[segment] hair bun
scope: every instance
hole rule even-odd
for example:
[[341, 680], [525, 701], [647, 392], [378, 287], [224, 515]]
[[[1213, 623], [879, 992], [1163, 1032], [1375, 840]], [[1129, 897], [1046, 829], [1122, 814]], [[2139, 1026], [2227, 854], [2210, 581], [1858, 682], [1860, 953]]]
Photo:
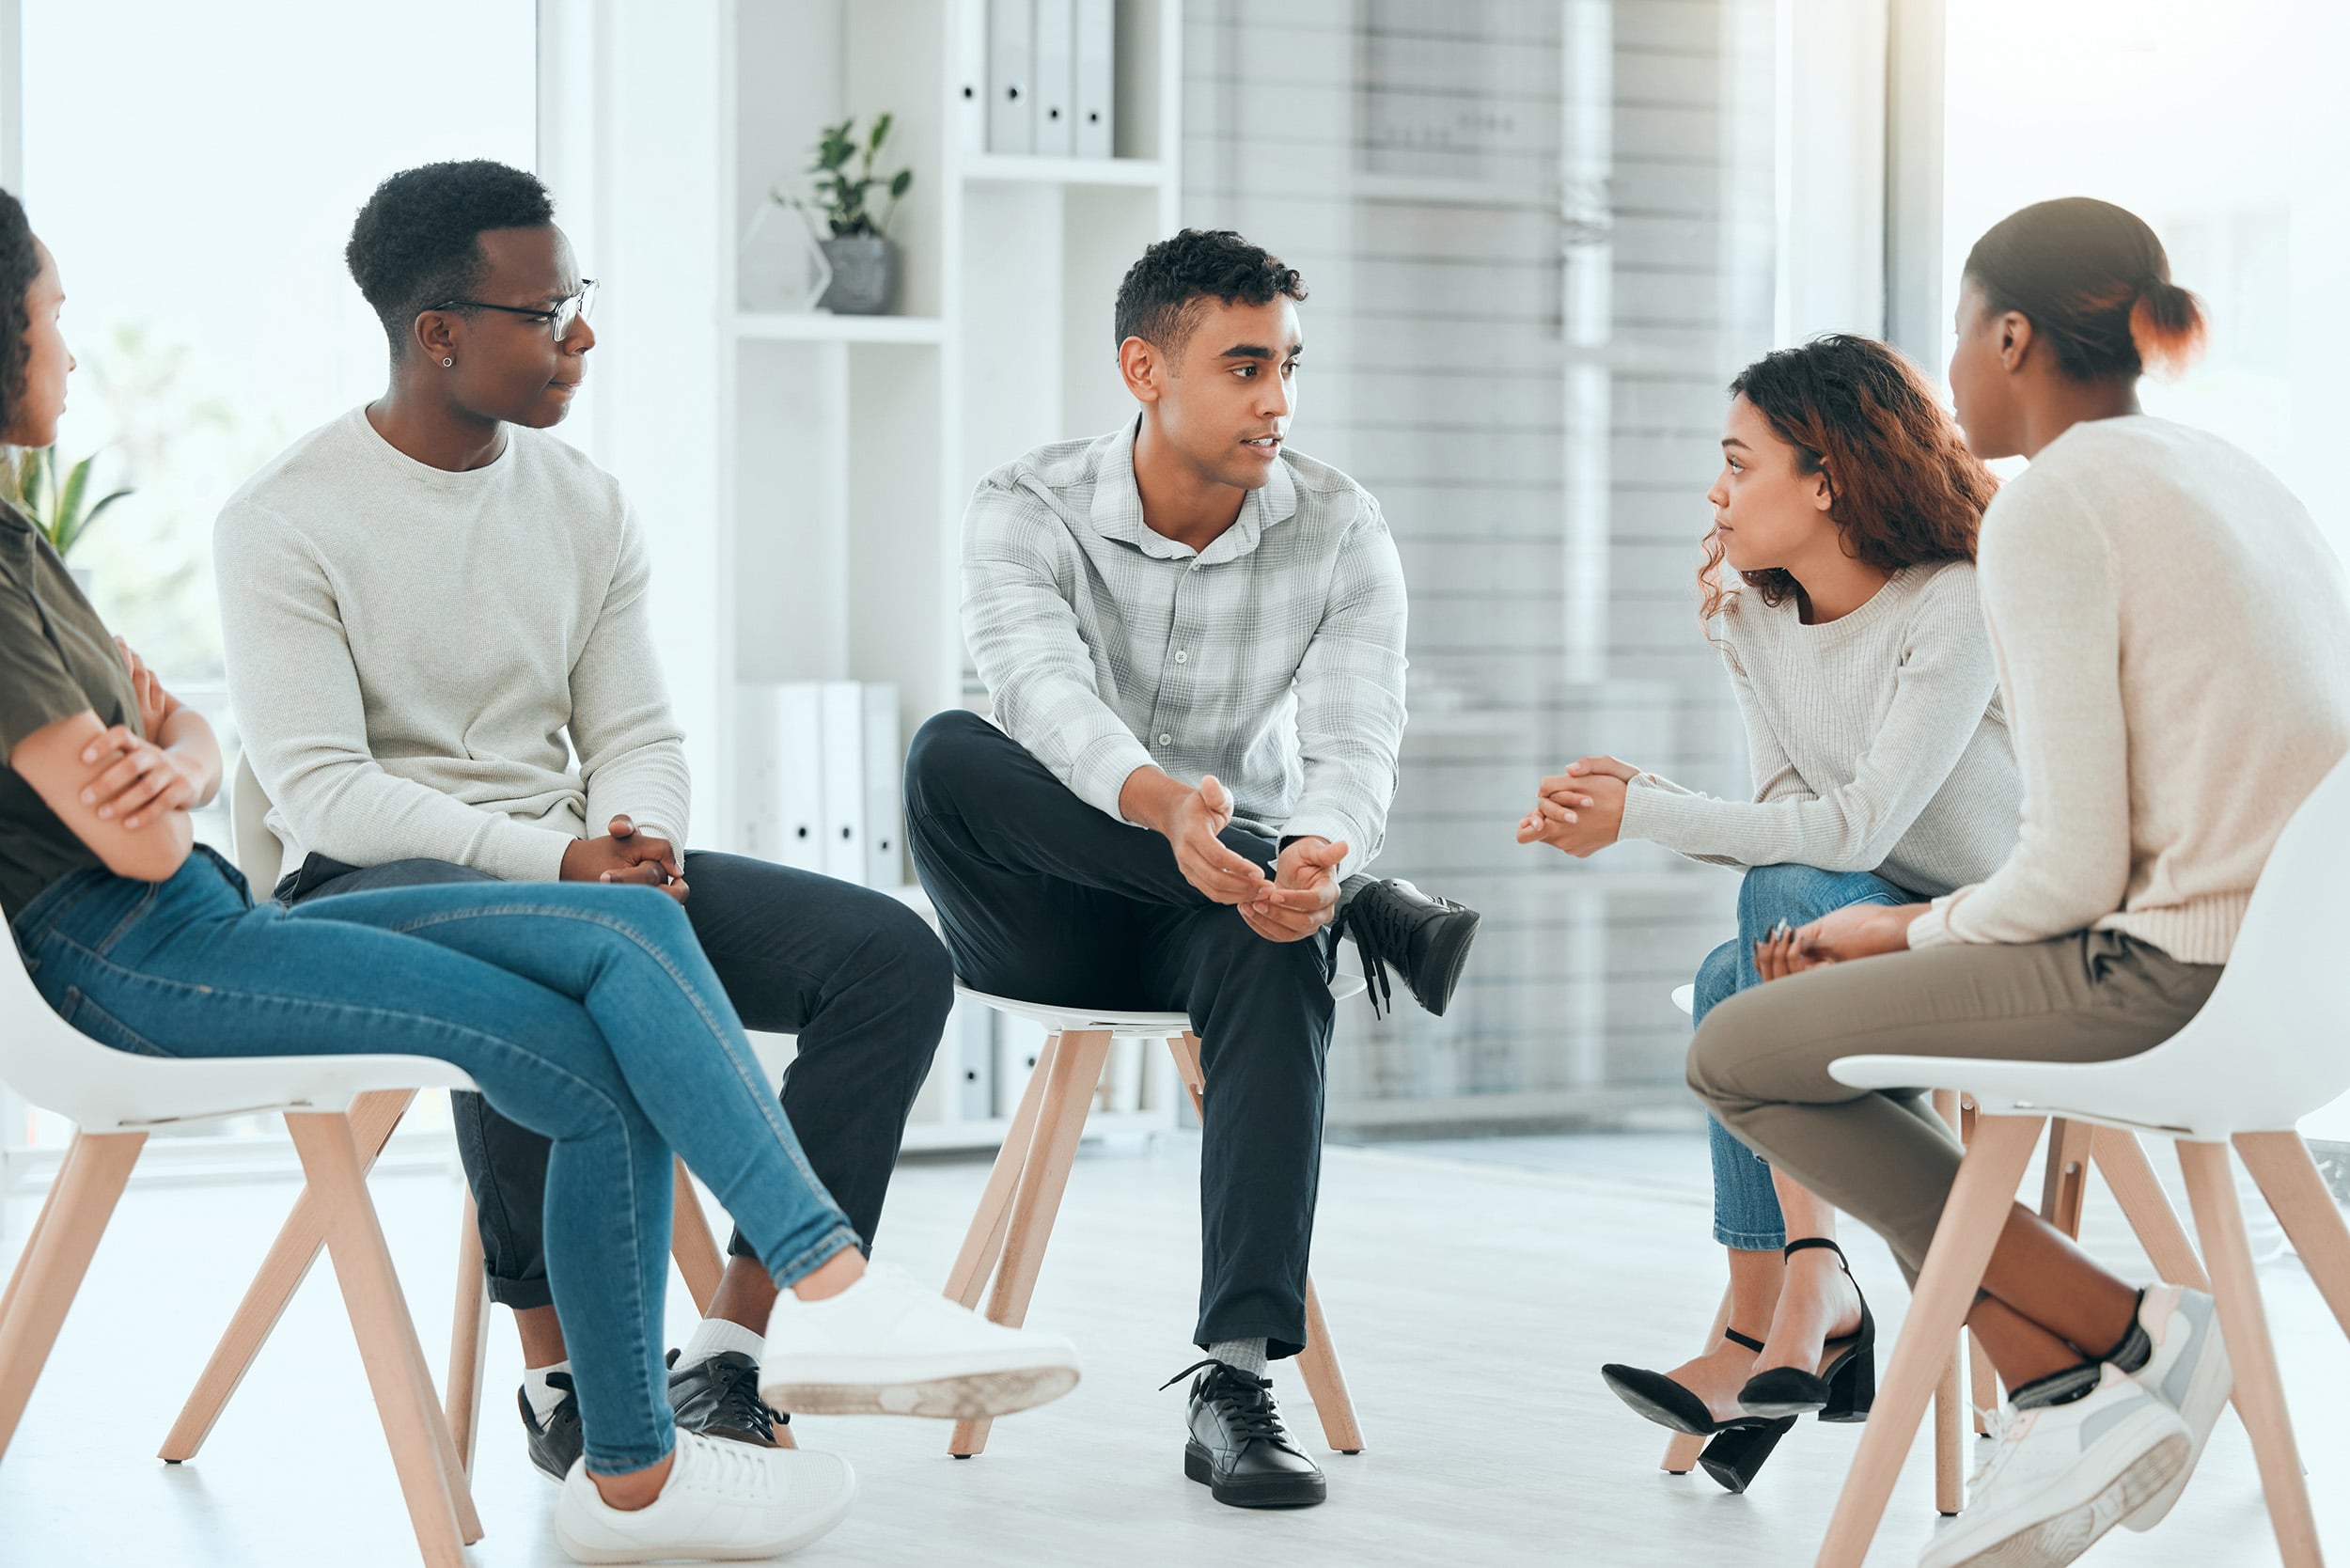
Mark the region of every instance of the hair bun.
[[2207, 319], [2200, 297], [2163, 275], [2155, 275], [2139, 284], [2129, 316], [2130, 335], [2145, 368], [2159, 374], [2177, 375], [2191, 366], [2203, 351], [2207, 334]]

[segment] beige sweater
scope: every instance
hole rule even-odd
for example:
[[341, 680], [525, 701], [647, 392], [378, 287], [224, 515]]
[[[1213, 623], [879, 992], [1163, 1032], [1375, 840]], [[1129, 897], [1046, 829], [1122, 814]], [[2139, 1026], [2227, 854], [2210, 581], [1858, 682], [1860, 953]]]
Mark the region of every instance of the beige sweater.
[[2350, 603], [2341, 564], [2298, 500], [2255, 460], [2217, 436], [2154, 417], [2133, 416], [2078, 424], [2045, 447], [2024, 475], [2003, 487], [1984, 517], [1979, 566], [1980, 591], [2026, 791], [2019, 845], [1996, 873], [1938, 901], [1909, 928], [1910, 943], [2029, 943], [2089, 928], [2123, 931], [2186, 963], [2224, 963], [2268, 852], [2294, 810], [2350, 747]]
[[485, 467], [455, 474], [415, 462], [389, 445], [356, 409], [298, 441], [228, 499], [213, 538], [231, 700], [247, 754], [275, 807], [270, 824], [290, 848], [289, 870], [311, 850], [358, 867], [420, 857], [465, 864], [509, 881], [556, 881], [565, 848], [620, 815], [683, 848], [690, 793], [681, 731], [671, 713], [651, 635], [644, 534], [616, 480], [552, 434], [510, 426], [504, 452]]

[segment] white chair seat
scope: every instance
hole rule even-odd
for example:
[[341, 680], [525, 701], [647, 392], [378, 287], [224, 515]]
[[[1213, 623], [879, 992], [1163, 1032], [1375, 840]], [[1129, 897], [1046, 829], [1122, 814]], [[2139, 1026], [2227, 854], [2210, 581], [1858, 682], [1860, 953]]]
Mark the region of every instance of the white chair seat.
[[[1172, 1039], [1186, 1033], [1191, 1027], [1188, 1015], [1181, 1011], [1095, 1010], [1027, 1001], [981, 992], [958, 980], [955, 987], [956, 995], [1004, 1013], [1041, 1025], [1050, 1032], [1106, 1031], [1115, 1036], [1152, 1039]], [[1367, 984], [1359, 975], [1341, 974], [1332, 980], [1330, 989], [1334, 999], [1344, 1000], [1363, 994]]]
[[1674, 989], [1671, 994], [1671, 1001], [1684, 1014], [1693, 1016], [1695, 989], [1694, 984], [1684, 984]]

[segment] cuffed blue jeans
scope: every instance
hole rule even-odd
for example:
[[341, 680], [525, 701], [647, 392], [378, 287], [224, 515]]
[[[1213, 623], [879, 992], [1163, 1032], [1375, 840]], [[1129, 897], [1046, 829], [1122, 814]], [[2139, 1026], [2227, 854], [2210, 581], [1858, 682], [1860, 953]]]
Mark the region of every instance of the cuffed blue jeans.
[[[1695, 982], [1693, 1022], [1700, 1024], [1716, 1004], [1760, 983], [1752, 951], [1782, 920], [1795, 928], [1840, 908], [1867, 903], [1896, 905], [1916, 902], [1915, 896], [1870, 872], [1831, 872], [1803, 865], [1784, 864], [1752, 868], [1747, 872], [1739, 893], [1739, 937], [1716, 949], [1701, 964]], [[1786, 1245], [1784, 1222], [1767, 1164], [1731, 1135], [1716, 1118], [1708, 1118], [1715, 1191], [1715, 1237], [1723, 1246], [1737, 1250], [1776, 1251]]]
[[571, 1348], [588, 1458], [596, 1470], [618, 1474], [660, 1462], [675, 1443], [660, 1336], [670, 1233], [672, 1150], [717, 1194], [778, 1284], [788, 1286], [859, 1238], [809, 1168], [679, 905], [652, 887], [553, 883], [445, 886], [351, 894], [295, 910], [252, 902], [236, 870], [201, 846], [171, 880], [154, 885], [86, 869], [49, 887], [14, 920], [14, 933], [42, 996], [82, 1033], [125, 1052], [184, 1058], [390, 1053], [437, 1057], [464, 1070], [500, 1113], [551, 1140], [544, 1211], [548, 1276]]

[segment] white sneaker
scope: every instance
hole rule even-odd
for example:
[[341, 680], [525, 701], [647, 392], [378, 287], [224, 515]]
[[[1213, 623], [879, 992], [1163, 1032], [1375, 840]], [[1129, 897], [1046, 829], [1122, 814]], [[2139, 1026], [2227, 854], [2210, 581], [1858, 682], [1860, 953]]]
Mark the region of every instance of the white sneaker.
[[846, 1290], [821, 1301], [802, 1301], [787, 1291], [779, 1296], [768, 1325], [760, 1392], [772, 1406], [797, 1414], [885, 1414], [964, 1419], [998, 1417], [1040, 1405], [1067, 1393], [1080, 1379], [1075, 1349], [1064, 1337], [994, 1324], [885, 1265], [874, 1265]]
[[2074, 1561], [2108, 1529], [2157, 1493], [2186, 1466], [2192, 1441], [2180, 1416], [2117, 1369], [2107, 1366], [2094, 1391], [2068, 1403], [2020, 1410], [2007, 1403], [1992, 1418], [1998, 1446], [1970, 1482], [1966, 1509], [1939, 1531], [1920, 1560], [1920, 1568], [1960, 1568], [1970, 1563], [2010, 1568], [2053, 1568]]
[[2232, 1374], [2212, 1296], [2173, 1284], [2158, 1283], [2146, 1289], [2138, 1315], [2153, 1344], [2152, 1356], [2131, 1379], [2179, 1414], [2188, 1430], [2192, 1444], [2186, 1466], [2163, 1490], [2123, 1520], [2124, 1527], [2136, 1531], [2149, 1530], [2161, 1521], [2184, 1491], [2209, 1437], [2232, 1395]]
[[677, 1435], [674, 1466], [659, 1497], [640, 1511], [616, 1510], [603, 1502], [581, 1461], [573, 1463], [558, 1495], [555, 1522], [558, 1543], [575, 1561], [593, 1564], [635, 1563], [669, 1560], [757, 1560], [779, 1556], [814, 1542], [834, 1529], [848, 1513], [856, 1492], [854, 1473], [844, 1458], [807, 1450], [770, 1450], [681, 1431]]

